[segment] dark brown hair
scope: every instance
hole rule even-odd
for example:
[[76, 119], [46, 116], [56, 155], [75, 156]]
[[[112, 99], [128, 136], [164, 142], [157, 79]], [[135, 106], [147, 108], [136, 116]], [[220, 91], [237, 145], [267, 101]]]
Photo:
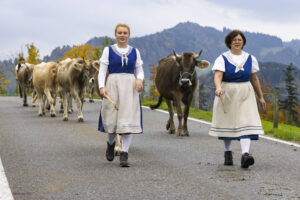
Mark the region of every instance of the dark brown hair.
[[244, 47], [246, 43], [246, 39], [243, 33], [239, 30], [231, 30], [233, 31], [229, 32], [225, 38], [225, 43], [228, 48], [231, 49], [231, 45], [232, 41], [237, 35], [241, 35], [241, 36], [243, 40], [243, 47]]

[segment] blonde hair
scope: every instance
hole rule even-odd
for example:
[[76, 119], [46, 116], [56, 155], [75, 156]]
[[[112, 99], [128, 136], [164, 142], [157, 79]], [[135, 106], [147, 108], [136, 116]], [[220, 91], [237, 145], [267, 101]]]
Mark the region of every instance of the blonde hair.
[[118, 27], [119, 28], [120, 27], [124, 27], [128, 29], [128, 32], [130, 36], [130, 27], [126, 24], [119, 23], [121, 24], [117, 24], [115, 28], [115, 36], [117, 32]]

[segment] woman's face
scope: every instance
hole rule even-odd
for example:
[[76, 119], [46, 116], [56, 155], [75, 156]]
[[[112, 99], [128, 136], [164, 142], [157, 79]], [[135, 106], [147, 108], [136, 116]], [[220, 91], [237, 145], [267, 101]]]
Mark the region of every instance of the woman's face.
[[129, 33], [128, 29], [125, 27], [119, 26], [121, 27], [118, 27], [116, 32], [115, 35], [116, 39], [118, 44], [124, 44], [122, 45], [126, 44], [127, 45], [129, 37], [130, 36]]
[[241, 50], [243, 47], [244, 42], [242, 37], [240, 37], [242, 36], [238, 34], [236, 37], [234, 37], [232, 41], [230, 46], [231, 48], [231, 50]]

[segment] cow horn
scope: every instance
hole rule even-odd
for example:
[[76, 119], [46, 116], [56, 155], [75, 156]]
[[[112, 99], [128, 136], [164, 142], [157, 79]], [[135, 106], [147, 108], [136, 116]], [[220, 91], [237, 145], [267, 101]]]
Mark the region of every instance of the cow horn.
[[202, 53], [203, 50], [201, 49], [199, 53], [196, 55], [194, 55], [195, 60], [196, 59], [199, 58]]
[[182, 57], [177, 54], [176, 53], [174, 49], [173, 48], [173, 53], [177, 60], [178, 59]]

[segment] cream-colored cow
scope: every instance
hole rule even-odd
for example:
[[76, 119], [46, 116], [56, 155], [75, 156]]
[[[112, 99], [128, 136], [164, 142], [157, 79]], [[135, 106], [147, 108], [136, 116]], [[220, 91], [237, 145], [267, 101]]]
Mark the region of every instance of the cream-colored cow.
[[39, 108], [38, 115], [40, 116], [45, 115], [45, 101], [47, 97], [47, 99], [50, 105], [50, 113], [51, 117], [55, 117], [56, 115], [55, 111], [55, 107], [57, 88], [57, 70], [58, 64], [55, 62], [50, 62], [46, 63], [41, 63], [35, 66], [33, 72], [33, 86], [37, 93], [39, 102]]
[[83, 121], [83, 117], [82, 108], [85, 92], [85, 88], [88, 84], [89, 76], [89, 71], [88, 67], [86, 63], [83, 59], [79, 58], [72, 59], [68, 59], [64, 60], [59, 63], [57, 78], [58, 84], [58, 92], [62, 95], [64, 112], [63, 119], [64, 121], [68, 121], [68, 112], [67, 108], [70, 101], [67, 100], [72, 96], [75, 100], [77, 104], [78, 116], [78, 121], [81, 122]]

